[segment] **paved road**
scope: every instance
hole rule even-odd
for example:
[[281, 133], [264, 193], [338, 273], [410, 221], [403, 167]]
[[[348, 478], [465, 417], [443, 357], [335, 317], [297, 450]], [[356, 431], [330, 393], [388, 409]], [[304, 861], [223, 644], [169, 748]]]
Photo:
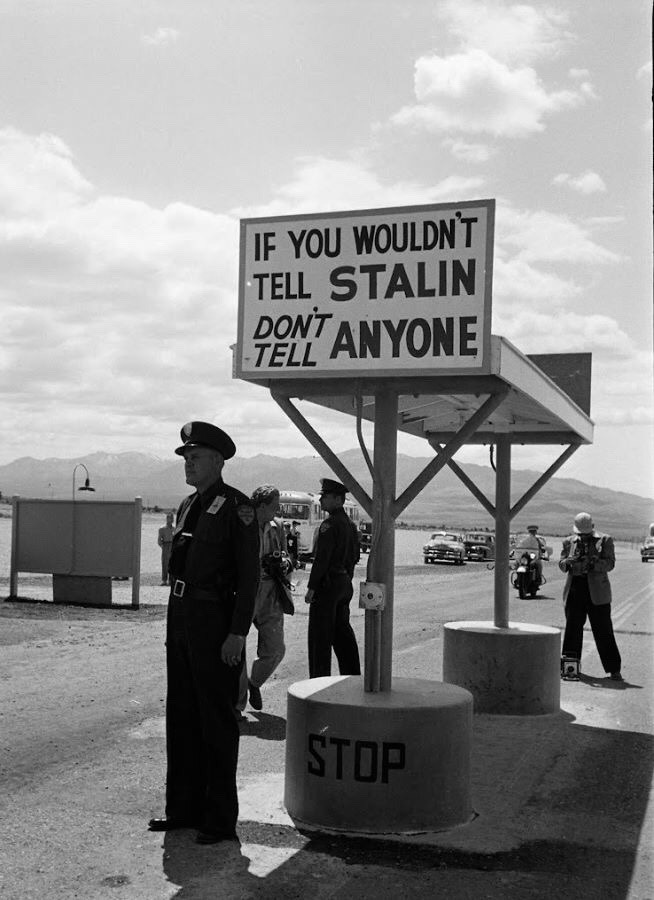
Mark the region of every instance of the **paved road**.
[[[580, 899], [653, 898], [651, 777], [654, 758], [651, 696], [654, 686], [651, 650], [654, 566], [642, 566], [634, 549], [620, 546], [614, 578], [614, 619], [624, 660], [625, 686], [605, 681], [589, 634], [583, 659], [584, 681], [563, 684], [561, 715], [540, 717], [474, 717], [472, 783], [476, 821], [447, 833], [394, 841], [300, 833], [283, 811], [285, 700], [288, 684], [306, 677], [306, 609], [287, 621], [288, 656], [264, 692], [264, 712], [250, 715], [242, 729], [240, 846], [199, 848], [187, 832], [161, 837], [144, 831], [147, 817], [162, 810], [164, 765], [163, 706], [165, 694], [163, 588], [145, 586], [140, 611], [75, 609], [41, 604], [0, 604], [0, 763], [3, 789], [1, 798], [0, 895], [7, 900], [83, 898], [271, 898], [517, 898], [548, 897], [554, 891]], [[425, 566], [402, 545], [396, 577], [394, 675], [440, 680], [443, 622], [492, 618], [493, 573], [478, 563], [463, 567]], [[512, 590], [510, 620], [561, 626], [561, 576], [553, 563], [544, 568], [548, 583], [537, 600], [520, 601]], [[362, 639], [363, 614], [355, 610], [355, 627]]]

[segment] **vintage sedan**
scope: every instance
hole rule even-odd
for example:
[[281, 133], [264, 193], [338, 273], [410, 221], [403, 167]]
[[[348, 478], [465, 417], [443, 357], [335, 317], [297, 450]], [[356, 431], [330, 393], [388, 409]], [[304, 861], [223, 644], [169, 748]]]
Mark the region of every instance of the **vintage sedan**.
[[493, 560], [495, 557], [495, 535], [489, 532], [471, 532], [465, 532], [464, 539], [465, 554], [468, 560]]
[[464, 545], [460, 535], [452, 532], [438, 531], [431, 534], [430, 540], [423, 547], [424, 563], [451, 562], [457, 565], [464, 565], [465, 552]]
[[654, 537], [647, 537], [644, 542], [640, 549], [641, 561], [646, 564], [650, 559], [654, 559]]

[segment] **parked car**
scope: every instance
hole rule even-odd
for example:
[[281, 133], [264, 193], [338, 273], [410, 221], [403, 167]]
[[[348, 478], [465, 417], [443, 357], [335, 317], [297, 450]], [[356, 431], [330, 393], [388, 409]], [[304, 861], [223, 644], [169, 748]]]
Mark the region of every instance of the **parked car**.
[[372, 521], [359, 521], [359, 545], [361, 553], [366, 553], [370, 552], [372, 533]]
[[489, 532], [471, 532], [465, 532], [464, 539], [465, 556], [469, 560], [491, 560], [495, 558], [495, 535]]
[[465, 557], [465, 549], [461, 536], [452, 532], [438, 531], [431, 534], [430, 540], [423, 547], [424, 563], [434, 563], [442, 561], [452, 562], [457, 565], [463, 565]]
[[642, 563], [647, 563], [650, 559], [654, 559], [654, 536], [652, 537], [647, 537], [644, 542], [640, 549], [641, 559]]

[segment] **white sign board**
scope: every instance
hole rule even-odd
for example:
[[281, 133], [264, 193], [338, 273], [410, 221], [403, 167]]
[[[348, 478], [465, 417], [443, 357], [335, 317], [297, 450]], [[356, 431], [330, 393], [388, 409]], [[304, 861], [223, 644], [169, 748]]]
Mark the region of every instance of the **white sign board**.
[[238, 345], [235, 361], [235, 376], [248, 380], [288, 378], [432, 374], [437, 370], [481, 372], [488, 363], [490, 344], [494, 200], [397, 208], [241, 220]]

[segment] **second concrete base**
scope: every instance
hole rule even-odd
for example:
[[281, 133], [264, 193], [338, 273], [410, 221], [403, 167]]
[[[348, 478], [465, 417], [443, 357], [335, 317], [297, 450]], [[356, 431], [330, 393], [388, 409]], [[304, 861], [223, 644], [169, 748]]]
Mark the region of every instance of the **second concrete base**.
[[491, 622], [460, 621], [445, 623], [443, 635], [443, 681], [463, 687], [474, 696], [474, 712], [513, 715], [540, 715], [558, 712], [560, 708], [560, 631], [553, 627], [511, 622], [507, 628], [499, 628]]

